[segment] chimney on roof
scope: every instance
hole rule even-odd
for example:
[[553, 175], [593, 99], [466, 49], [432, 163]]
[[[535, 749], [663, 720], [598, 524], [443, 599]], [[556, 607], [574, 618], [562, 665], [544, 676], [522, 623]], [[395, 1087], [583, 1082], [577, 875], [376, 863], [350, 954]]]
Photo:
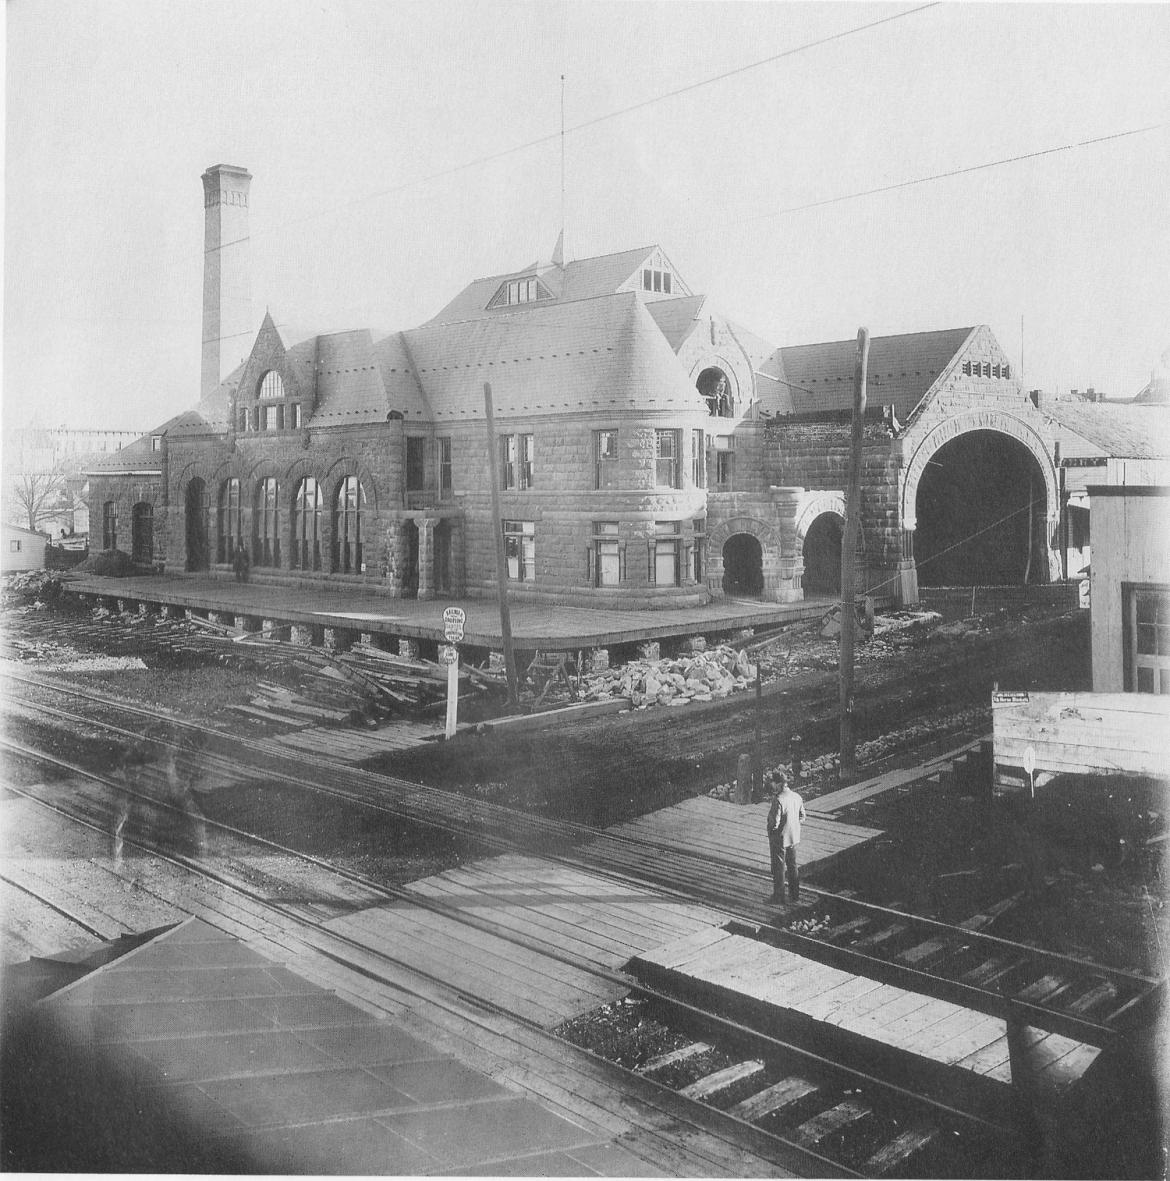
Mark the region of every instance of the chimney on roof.
[[248, 350], [248, 337], [253, 330], [251, 304], [248, 205], [251, 176], [244, 168], [220, 163], [208, 169], [202, 176], [205, 212], [205, 245], [202, 331], [201, 398], [213, 393]]

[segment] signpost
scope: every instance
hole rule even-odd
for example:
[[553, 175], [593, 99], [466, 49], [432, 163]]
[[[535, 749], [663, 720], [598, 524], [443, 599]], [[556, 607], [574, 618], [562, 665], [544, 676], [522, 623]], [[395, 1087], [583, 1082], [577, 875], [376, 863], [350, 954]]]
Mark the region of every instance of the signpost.
[[454, 606], [444, 608], [443, 618], [444, 634], [447, 644], [439, 647], [439, 659], [447, 665], [448, 672], [445, 735], [446, 740], [452, 739], [456, 731], [459, 681], [459, 653], [455, 645], [463, 639], [466, 616], [464, 609]]

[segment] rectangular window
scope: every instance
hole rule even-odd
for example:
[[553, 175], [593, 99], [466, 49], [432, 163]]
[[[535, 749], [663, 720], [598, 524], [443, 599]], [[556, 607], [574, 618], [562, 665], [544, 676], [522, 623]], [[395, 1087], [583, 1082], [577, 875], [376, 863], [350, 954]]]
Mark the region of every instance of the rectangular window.
[[499, 437], [501, 478], [501, 489], [506, 490], [525, 490], [533, 487], [534, 475], [534, 438], [532, 434], [504, 435]]
[[616, 486], [617, 461], [618, 457], [617, 448], [618, 433], [616, 429], [605, 429], [595, 431], [596, 486], [599, 490]]
[[162, 448], [162, 436], [154, 435], [151, 441], [153, 452], [159, 452]]
[[695, 429], [692, 433], [692, 481], [695, 487], [700, 488], [705, 487], [706, 483], [705, 438], [705, 431]]
[[662, 288], [662, 273], [656, 270], [654, 273], [654, 291], [659, 292]]
[[22, 548], [22, 543], [20, 539], [10, 540], [10, 552], [21, 552]]
[[668, 429], [659, 429], [655, 431], [656, 439], [656, 486], [673, 488], [678, 486], [678, 431]]
[[419, 491], [425, 487], [425, 450], [426, 440], [422, 437], [406, 437], [406, 490], [411, 491]]
[[734, 474], [734, 438], [730, 436], [720, 436], [715, 438], [716, 478], [717, 488], [721, 491], [729, 491], [733, 490]]
[[1141, 693], [1170, 694], [1170, 590], [1131, 587], [1126, 589], [1128, 596], [1127, 611], [1130, 623], [1128, 641], [1130, 674], [1127, 678], [1127, 689]]
[[671, 274], [668, 272], [664, 272], [662, 281], [663, 285], [663, 291], [666, 293], [671, 293], [672, 289], [671, 282]]
[[656, 522], [654, 527], [655, 533], [650, 543], [651, 557], [650, 582], [658, 586], [678, 586], [680, 579], [679, 561], [680, 549], [679, 522]]
[[522, 491], [534, 487], [534, 436], [530, 434], [523, 434], [518, 437], [518, 472], [519, 486]]
[[504, 520], [503, 525], [507, 576], [510, 581], [521, 582], [535, 582], [535, 522], [515, 521]]
[[649, 269], [643, 269], [643, 288], [648, 291], [652, 290], [653, 276], [653, 272]]
[[515, 465], [516, 451], [515, 436], [505, 435], [498, 438], [499, 449], [500, 475], [501, 489], [507, 490], [515, 487]]
[[439, 446], [440, 492], [442, 499], [448, 499], [453, 493], [452, 448], [452, 437], [439, 437]]
[[622, 581], [622, 547], [618, 537], [619, 527], [618, 522], [594, 522], [592, 576], [591, 580], [595, 586], [618, 586]]
[[291, 418], [290, 428], [294, 430], [300, 429], [302, 425], [301, 406], [299, 403], [290, 404]]

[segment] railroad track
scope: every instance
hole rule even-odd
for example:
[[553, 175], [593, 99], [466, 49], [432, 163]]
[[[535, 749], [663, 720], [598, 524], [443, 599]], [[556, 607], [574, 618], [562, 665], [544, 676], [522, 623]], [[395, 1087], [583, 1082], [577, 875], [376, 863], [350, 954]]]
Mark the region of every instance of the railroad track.
[[[235, 843], [297, 860], [376, 897], [411, 903], [635, 991], [640, 1002], [653, 1004], [680, 1028], [711, 1030], [716, 1041], [706, 1059], [694, 1053], [676, 1055], [674, 1070], [669, 1062], [645, 1063], [630, 1076], [675, 1091], [683, 1101], [722, 1113], [728, 1130], [743, 1136], [745, 1146], [805, 1175], [844, 1176], [904, 1175], [910, 1162], [925, 1162], [931, 1176], [985, 1176], [984, 1161], [991, 1150], [1006, 1151], [1009, 1164], [1018, 1148], [1012, 1128], [738, 1024], [710, 1010], [681, 1002], [569, 952], [525, 936], [460, 908], [401, 888], [389, 887], [286, 847], [212, 820], [201, 821]], [[280, 903], [249, 885], [228, 859], [218, 858], [214, 869], [195, 855], [175, 851], [174, 826], [163, 818], [183, 810], [150, 790], [141, 792], [53, 755], [3, 739], [10, 756], [33, 760], [85, 778], [93, 790], [74, 790], [67, 802], [43, 798], [39, 792], [13, 786], [7, 790], [67, 822], [108, 834], [115, 828], [124, 797], [137, 796], [152, 818], [123, 837], [127, 844], [215, 884], [222, 900], [225, 889], [337, 963], [402, 993], [425, 994], [404, 985], [400, 972], [427, 979], [432, 988], [450, 991], [446, 980], [329, 927], [302, 905]], [[474, 1005], [529, 1024], [523, 1015], [484, 997], [470, 997]], [[1002, 1164], [995, 1172], [1012, 1175]], [[41, 892], [47, 905], [59, 907]], [[710, 1126], [710, 1114], [700, 1124]]]
[[[262, 740], [246, 742], [216, 735], [221, 751], [206, 748], [190, 763], [193, 773], [258, 776], [375, 809], [466, 838], [496, 852], [523, 852], [592, 872], [599, 871], [706, 903], [736, 917], [733, 930], [792, 949], [809, 958], [999, 1017], [1020, 1016], [1032, 1025], [1098, 1046], [1105, 1046], [1165, 985], [1160, 979], [1094, 963], [810, 886], [803, 887], [810, 909], [784, 913], [761, 902], [767, 877], [734, 862], [692, 855], [666, 844], [527, 814], [499, 805], [352, 767], [339, 771], [329, 760]], [[160, 714], [100, 695], [54, 685], [53, 692], [96, 703], [144, 723], [158, 721]], [[139, 733], [42, 703], [37, 710], [67, 722], [97, 724], [132, 741]], [[168, 719], [177, 730], [207, 736], [203, 727]], [[44, 688], [45, 682], [11, 675], [9, 679]]]

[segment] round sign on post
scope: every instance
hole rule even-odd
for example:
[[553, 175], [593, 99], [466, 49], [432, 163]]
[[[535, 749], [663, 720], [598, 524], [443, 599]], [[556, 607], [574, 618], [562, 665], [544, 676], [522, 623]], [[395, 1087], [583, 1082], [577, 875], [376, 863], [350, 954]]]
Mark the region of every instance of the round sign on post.
[[453, 665], [457, 663], [459, 658], [457, 648], [452, 645], [441, 645], [438, 650], [439, 654], [440, 662], [449, 665]]
[[457, 643], [463, 639], [466, 615], [464, 609], [457, 607], [446, 607], [443, 614], [444, 632], [445, 639], [450, 643]]

